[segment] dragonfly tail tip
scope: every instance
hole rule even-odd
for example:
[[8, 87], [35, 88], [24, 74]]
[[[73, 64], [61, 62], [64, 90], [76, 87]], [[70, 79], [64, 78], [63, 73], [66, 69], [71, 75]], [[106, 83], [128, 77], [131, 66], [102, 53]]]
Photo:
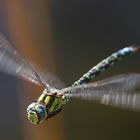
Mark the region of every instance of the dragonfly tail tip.
[[134, 45], [130, 46], [132, 47], [134, 52], [140, 51], [140, 46]]

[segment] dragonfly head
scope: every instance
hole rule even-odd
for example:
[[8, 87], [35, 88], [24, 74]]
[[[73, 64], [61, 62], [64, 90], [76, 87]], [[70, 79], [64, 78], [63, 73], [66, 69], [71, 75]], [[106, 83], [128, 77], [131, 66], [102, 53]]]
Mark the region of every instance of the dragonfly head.
[[27, 109], [28, 118], [31, 123], [35, 124], [39, 124], [40, 123], [47, 118], [47, 113], [44, 106], [36, 102], [34, 102], [30, 104]]

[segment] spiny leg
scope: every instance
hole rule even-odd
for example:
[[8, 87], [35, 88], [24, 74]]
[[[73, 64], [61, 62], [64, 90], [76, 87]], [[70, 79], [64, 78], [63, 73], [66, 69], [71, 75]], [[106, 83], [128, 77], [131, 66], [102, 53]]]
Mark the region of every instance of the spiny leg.
[[104, 71], [108, 68], [113, 65], [119, 60], [120, 60], [124, 57], [135, 52], [139, 50], [140, 48], [136, 46], [129, 46], [131, 47], [126, 47], [112, 54], [108, 57], [99, 63], [91, 69], [78, 80], [71, 86], [75, 86], [87, 83], [90, 81], [99, 74]]

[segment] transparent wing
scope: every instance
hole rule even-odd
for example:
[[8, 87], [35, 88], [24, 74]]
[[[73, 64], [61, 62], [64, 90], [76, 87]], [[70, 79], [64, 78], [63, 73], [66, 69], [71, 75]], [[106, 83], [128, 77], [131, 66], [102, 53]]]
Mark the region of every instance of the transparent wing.
[[56, 76], [48, 72], [44, 72], [42, 69], [42, 71], [38, 71], [39, 75], [40, 73], [40, 77], [42, 77], [46, 84], [47, 82], [49, 84], [51, 88], [61, 89], [65, 87], [65, 85], [63, 81]]
[[106, 79], [91, 83], [92, 85], [93, 86], [97, 88], [103, 88], [103, 90], [112, 88], [113, 89], [118, 90], [122, 90], [129, 91], [134, 89], [140, 86], [140, 74], [136, 73], [126, 73], [128, 74], [123, 74], [111, 77]]
[[83, 93], [71, 94], [66, 94], [71, 97], [84, 99], [87, 100], [91, 100], [97, 102], [97, 103], [107, 105], [116, 107], [124, 109], [139, 111], [140, 111], [140, 94], [138, 93], [118, 91], [112, 90], [100, 90], [102, 91], [86, 92], [85, 95], [83, 91]]
[[140, 74], [123, 74], [121, 75], [115, 76], [111, 78], [106, 79], [98, 82], [88, 84], [75, 87], [71, 87], [60, 90], [60, 92], [61, 92], [70, 97], [79, 98], [87, 100], [91, 100], [96, 102], [102, 104], [113, 106], [121, 108], [125, 108], [131, 110], [136, 110], [140, 111], [140, 94], [136, 92], [132, 91], [137, 87], [140, 86]]
[[[35, 83], [39, 85], [41, 85], [49, 90], [50, 86], [55, 86], [52, 84], [56, 84], [56, 87], [60, 86], [62, 82], [59, 81], [59, 79], [52, 75], [48, 73], [44, 74], [45, 73], [42, 73], [33, 67], [34, 66], [30, 64], [26, 61], [23, 58], [10, 44], [2, 34], [1, 32], [0, 35], [0, 71], [1, 71], [8, 74], [18, 77], [20, 77], [33, 83]], [[58, 83], [60, 84], [57, 84]]]
[[76, 90], [76, 94], [77, 92], [81, 92], [84, 90], [82, 89], [87, 89], [92, 91], [93, 90], [108, 90], [113, 89], [117, 91], [123, 90], [124, 91], [129, 91], [133, 90], [138, 87], [140, 86], [140, 74], [136, 73], [130, 73], [126, 74], [123, 74], [115, 76], [102, 80], [83, 85], [70, 87], [63, 89], [62, 91], [67, 93], [68, 92], [72, 92], [74, 94]]

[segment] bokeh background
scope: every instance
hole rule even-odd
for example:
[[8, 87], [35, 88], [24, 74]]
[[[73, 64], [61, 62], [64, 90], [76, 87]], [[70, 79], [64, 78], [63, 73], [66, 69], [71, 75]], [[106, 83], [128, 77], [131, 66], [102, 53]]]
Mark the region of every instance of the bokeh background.
[[[133, 44], [140, 45], [140, 1], [122, 0], [115, 1], [111, 0], [107, 1], [101, 0], [49, 0], [44, 0], [40, 1], [36, 0], [11, 0], [0, 0], [0, 30], [17, 50], [25, 57], [29, 60], [59, 76], [66, 84], [68, 87], [84, 73], [88, 71], [91, 67], [99, 62], [113, 52], [125, 46]], [[26, 114], [26, 108], [30, 102], [39, 96], [42, 90], [41, 88], [30, 83], [15, 78], [0, 72], [0, 139], [4, 140], [82, 140], [88, 139], [95, 140], [131, 140], [140, 139], [140, 113], [136, 112], [122, 110], [89, 102], [77, 100], [72, 100], [65, 108], [62, 113], [46, 122], [37, 126], [30, 124], [27, 119]], [[102, 79], [117, 74], [131, 72], [140, 72], [140, 53], [126, 58], [110, 69], [99, 76], [98, 76], [96, 80]]]

